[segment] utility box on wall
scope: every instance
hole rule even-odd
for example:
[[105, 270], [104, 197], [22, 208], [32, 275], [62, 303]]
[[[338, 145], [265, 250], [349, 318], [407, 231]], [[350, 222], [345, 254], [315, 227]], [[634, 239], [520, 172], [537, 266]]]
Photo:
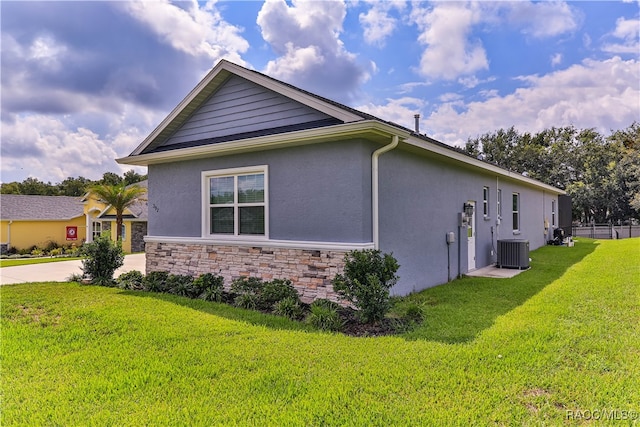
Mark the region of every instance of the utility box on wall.
[[525, 269], [529, 268], [529, 241], [520, 239], [511, 239], [507, 240], [498, 240], [497, 255], [497, 266], [501, 268], [512, 268]]

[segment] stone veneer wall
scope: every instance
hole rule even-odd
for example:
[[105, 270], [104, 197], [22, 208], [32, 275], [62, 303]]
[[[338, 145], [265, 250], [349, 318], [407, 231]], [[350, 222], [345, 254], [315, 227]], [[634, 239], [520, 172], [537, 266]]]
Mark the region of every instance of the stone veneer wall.
[[343, 272], [345, 251], [297, 249], [290, 248], [229, 246], [198, 244], [166, 243], [147, 242], [145, 247], [146, 257], [146, 271], [166, 271], [173, 274], [191, 275], [195, 277], [205, 273], [210, 273], [223, 276], [225, 280], [225, 288], [228, 290], [233, 279], [251, 276], [265, 280], [280, 279], [289, 279], [298, 291], [303, 301], [309, 303], [316, 299], [323, 298], [338, 302], [337, 294], [332, 290], [331, 279], [337, 274]]
[[145, 250], [145, 246], [144, 237], [147, 233], [147, 222], [136, 221], [131, 223], [131, 252], [142, 252]]

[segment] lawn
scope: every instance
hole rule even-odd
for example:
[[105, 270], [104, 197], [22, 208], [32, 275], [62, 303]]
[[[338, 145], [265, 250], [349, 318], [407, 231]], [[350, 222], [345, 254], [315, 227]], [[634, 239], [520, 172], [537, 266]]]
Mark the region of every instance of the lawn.
[[25, 265], [58, 262], [82, 259], [79, 257], [38, 257], [36, 258], [10, 259], [0, 259], [0, 268], [5, 267], [20, 266]]
[[601, 241], [581, 239], [574, 248], [545, 247], [531, 253], [533, 268], [511, 279], [464, 278], [398, 301], [398, 307], [413, 302], [425, 307], [425, 324], [401, 337], [357, 338], [316, 332], [286, 319], [233, 308], [229, 306], [171, 296], [73, 284], [55, 283], [5, 286], [1, 288], [2, 425], [375, 425], [540, 425], [579, 424], [612, 419], [622, 420], [622, 426], [640, 422], [640, 239]]

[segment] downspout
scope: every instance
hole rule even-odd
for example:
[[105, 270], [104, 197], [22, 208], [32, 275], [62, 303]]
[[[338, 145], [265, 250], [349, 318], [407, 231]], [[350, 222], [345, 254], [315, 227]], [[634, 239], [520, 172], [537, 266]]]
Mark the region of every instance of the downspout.
[[379, 158], [382, 154], [392, 150], [397, 147], [399, 143], [399, 139], [397, 135], [393, 135], [391, 143], [380, 148], [372, 153], [372, 231], [374, 247], [375, 249], [379, 249], [379, 186], [378, 182], [379, 178], [379, 167], [378, 169]]

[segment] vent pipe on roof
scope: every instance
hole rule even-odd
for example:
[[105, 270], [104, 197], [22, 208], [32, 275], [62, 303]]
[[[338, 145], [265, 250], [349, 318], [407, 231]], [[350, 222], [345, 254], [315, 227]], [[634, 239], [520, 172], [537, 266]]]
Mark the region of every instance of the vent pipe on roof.
[[419, 128], [420, 118], [420, 114], [416, 114], [414, 115], [415, 123], [415, 133], [418, 134], [419, 134]]

